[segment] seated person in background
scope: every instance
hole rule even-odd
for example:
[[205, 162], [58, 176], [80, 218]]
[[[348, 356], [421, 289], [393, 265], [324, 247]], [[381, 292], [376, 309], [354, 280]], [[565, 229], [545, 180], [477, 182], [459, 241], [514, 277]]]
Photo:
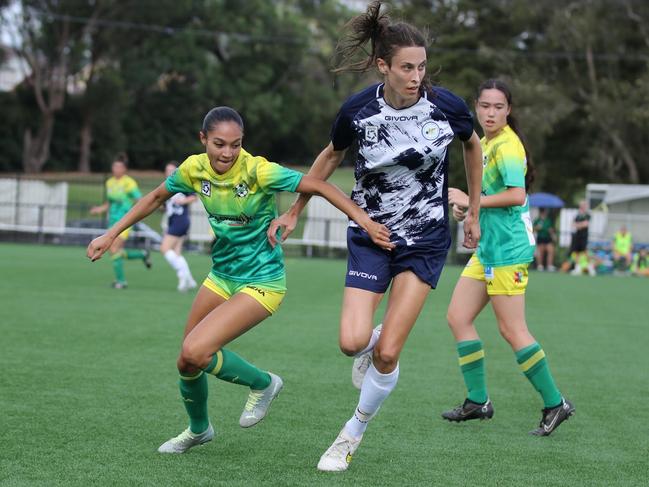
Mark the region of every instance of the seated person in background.
[[546, 207], [539, 210], [539, 216], [534, 220], [533, 227], [536, 234], [536, 240], [537, 244], [535, 254], [535, 259], [538, 270], [542, 271], [546, 269], [552, 272], [556, 270], [554, 263], [554, 256], [556, 236], [553, 222]]
[[632, 252], [633, 246], [631, 233], [627, 231], [626, 225], [622, 225], [619, 231], [615, 233], [613, 240], [613, 256], [615, 264], [618, 270], [627, 270], [631, 266], [632, 258]]
[[648, 252], [646, 248], [642, 248], [634, 255], [633, 260], [631, 267], [631, 271], [633, 275], [638, 276], [642, 276], [649, 277], [649, 257]]

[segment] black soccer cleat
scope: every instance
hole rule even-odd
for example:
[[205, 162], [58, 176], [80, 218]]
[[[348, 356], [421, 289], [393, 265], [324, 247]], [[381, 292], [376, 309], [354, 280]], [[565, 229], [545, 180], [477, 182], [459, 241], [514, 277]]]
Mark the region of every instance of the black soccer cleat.
[[562, 398], [561, 404], [553, 408], [545, 408], [541, 411], [543, 415], [538, 428], [530, 432], [530, 434], [538, 436], [548, 436], [564, 421], [574, 414], [575, 408], [571, 402], [564, 398]]
[[147, 269], [151, 269], [152, 265], [151, 256], [151, 254], [149, 250], [144, 250], [143, 262], [145, 266]]
[[443, 418], [449, 421], [460, 422], [475, 419], [485, 420], [493, 417], [494, 413], [493, 405], [489, 399], [483, 404], [476, 403], [467, 399], [460, 405], [453, 409], [442, 413]]

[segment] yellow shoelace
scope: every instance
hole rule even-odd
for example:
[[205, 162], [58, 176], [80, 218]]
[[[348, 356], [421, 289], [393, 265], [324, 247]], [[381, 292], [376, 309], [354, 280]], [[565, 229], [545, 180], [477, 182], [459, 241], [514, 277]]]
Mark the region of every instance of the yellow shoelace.
[[244, 408], [244, 410], [249, 412], [252, 411], [262, 398], [263, 394], [262, 392], [255, 392], [251, 391], [249, 395], [248, 399]]

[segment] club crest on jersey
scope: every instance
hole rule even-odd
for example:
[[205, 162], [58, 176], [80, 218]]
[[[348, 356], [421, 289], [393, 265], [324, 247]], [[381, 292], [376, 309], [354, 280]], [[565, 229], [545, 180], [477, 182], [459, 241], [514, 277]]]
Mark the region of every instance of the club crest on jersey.
[[424, 138], [428, 140], [436, 140], [440, 132], [439, 126], [435, 122], [429, 121], [424, 123], [421, 130]]
[[370, 125], [369, 125], [365, 127], [365, 141], [372, 144], [378, 142], [378, 127]]
[[202, 180], [201, 183], [201, 194], [202, 194], [209, 197], [211, 196], [211, 185], [210, 181]]
[[242, 198], [243, 197], [247, 196], [249, 192], [249, 189], [245, 182], [242, 182], [233, 187], [233, 191], [236, 197]]

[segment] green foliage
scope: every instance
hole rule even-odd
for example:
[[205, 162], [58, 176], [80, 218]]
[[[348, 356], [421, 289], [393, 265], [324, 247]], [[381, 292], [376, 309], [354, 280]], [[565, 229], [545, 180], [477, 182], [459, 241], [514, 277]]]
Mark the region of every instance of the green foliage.
[[[160, 0], [153, 9], [148, 2], [105, 0], [24, 0], [25, 20], [37, 34], [33, 44], [44, 60], [54, 61], [63, 27], [69, 28], [69, 73], [73, 87], [55, 122], [55, 132], [48, 169], [76, 169], [81, 152], [79, 131], [92, 124], [91, 169], [106, 170], [115, 151], [127, 150], [134, 168], [158, 168], [169, 159], [179, 160], [201, 149], [196, 137], [204, 115], [212, 106], [229, 105], [240, 111], [246, 124], [246, 148], [275, 160], [308, 164], [328, 141], [329, 129], [339, 106], [351, 93], [376, 79], [373, 71], [364, 76], [330, 74], [331, 58], [344, 23], [352, 16], [348, 3], [337, 0], [182, 0]], [[514, 110], [525, 133], [538, 173], [534, 190], [555, 192], [567, 199], [587, 182], [649, 182], [646, 146], [649, 136], [647, 48], [649, 44], [649, 6], [648, 2], [592, 0], [530, 2], [526, 0], [394, 0], [392, 17], [405, 19], [428, 31], [433, 41], [429, 50], [429, 72], [433, 80], [462, 96], [471, 108], [476, 88], [485, 78], [500, 77], [511, 85], [514, 96]], [[24, 127], [38, 128], [38, 112], [34, 97], [21, 94], [18, 109], [8, 97], [8, 126], [2, 128], [3, 137], [13, 137], [0, 169], [15, 168], [21, 142]], [[451, 184], [463, 186], [464, 174], [459, 147], [452, 148]]]

